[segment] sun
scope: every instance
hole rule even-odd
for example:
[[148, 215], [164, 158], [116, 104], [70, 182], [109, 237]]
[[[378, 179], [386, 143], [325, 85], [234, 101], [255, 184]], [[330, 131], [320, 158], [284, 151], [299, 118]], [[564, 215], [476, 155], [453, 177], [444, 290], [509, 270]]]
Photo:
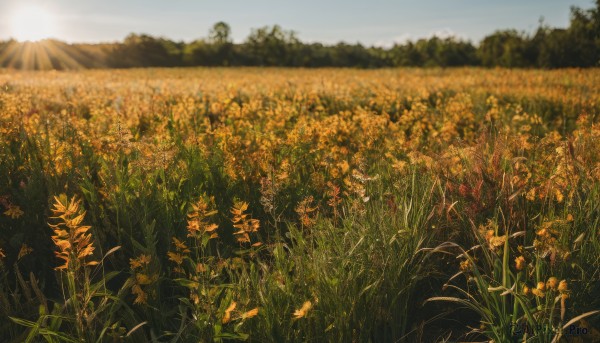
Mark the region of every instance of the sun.
[[20, 41], [38, 41], [44, 39], [53, 37], [56, 33], [56, 17], [49, 9], [36, 5], [26, 5], [15, 8], [9, 17], [9, 26], [12, 37]]

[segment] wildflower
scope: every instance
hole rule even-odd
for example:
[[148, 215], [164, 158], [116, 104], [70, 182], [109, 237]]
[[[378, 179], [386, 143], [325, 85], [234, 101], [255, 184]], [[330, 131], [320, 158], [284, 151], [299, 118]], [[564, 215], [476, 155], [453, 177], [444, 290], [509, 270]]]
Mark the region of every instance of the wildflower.
[[503, 245], [507, 239], [507, 235], [502, 235], [504, 236], [494, 236], [490, 239], [489, 240], [489, 244], [491, 249], [494, 250]]
[[184, 256], [179, 253], [173, 252], [168, 252], [167, 254], [169, 258], [168, 258], [169, 260], [174, 262], [179, 265], [181, 265], [183, 262]]
[[197, 263], [195, 269], [197, 273], [201, 273], [206, 272], [207, 269], [206, 268], [205, 264], [201, 263]]
[[151, 259], [151, 256], [142, 254], [138, 258], [134, 259], [130, 259], [130, 263], [131, 269], [134, 269], [141, 268], [146, 265], [148, 265]]
[[243, 315], [241, 316], [243, 320], [249, 318], [251, 318], [257, 315], [259, 311], [258, 307], [241, 314]]
[[518, 270], [522, 270], [525, 266], [526, 261], [525, 260], [524, 256], [520, 256], [515, 259], [516, 269]]
[[337, 207], [341, 202], [342, 200], [340, 196], [340, 188], [336, 185], [328, 181], [327, 185], [329, 188], [328, 192], [327, 190], [327, 194], [330, 198], [328, 201], [328, 205], [334, 209], [334, 213], [336, 211]]
[[296, 213], [299, 215], [301, 224], [306, 227], [311, 227], [314, 222], [314, 218], [312, 218], [310, 214], [315, 211], [318, 207], [311, 207], [310, 205], [314, 200], [313, 196], [308, 196], [301, 201], [295, 209]]
[[547, 282], [546, 285], [547, 288], [554, 290], [557, 288], [558, 284], [558, 279], [555, 277], [550, 277]]
[[561, 203], [563, 201], [564, 197], [564, 196], [561, 191], [557, 189], [556, 191], [555, 189], [555, 197], [558, 203]]
[[298, 319], [301, 318], [306, 317], [307, 314], [312, 307], [312, 305], [311, 301], [307, 301], [305, 302], [304, 302], [301, 308], [295, 311], [293, 315], [294, 319]]
[[197, 203], [192, 205], [193, 210], [188, 214], [188, 227], [187, 225], [188, 233], [187, 237], [194, 237], [199, 238], [204, 234], [208, 234], [210, 239], [217, 238], [218, 234], [215, 232], [218, 227], [218, 225], [207, 222], [207, 218], [217, 213], [217, 210], [209, 210], [209, 204], [202, 198], [200, 198]]
[[545, 283], [541, 281], [537, 283], [537, 285], [536, 289], [538, 289], [540, 291], [544, 291], [545, 289]]
[[55, 235], [51, 237], [59, 251], [55, 253], [58, 258], [63, 259], [65, 263], [56, 268], [57, 270], [66, 269], [73, 263], [75, 271], [82, 266], [90, 266], [97, 265], [98, 261], [90, 261], [86, 262], [85, 258], [92, 255], [94, 250], [91, 233], [87, 233], [91, 226], [80, 226], [83, 220], [86, 212], [80, 209], [80, 202], [75, 197], [69, 201], [64, 194], [59, 197], [55, 197], [55, 202], [53, 210], [54, 219], [60, 219], [59, 223], [55, 225], [48, 224], [54, 230]]
[[231, 312], [235, 309], [237, 305], [235, 301], [233, 301], [230, 305], [225, 311], [224, 318], [223, 316], [222, 322], [223, 324], [228, 323], [231, 319]]
[[543, 298], [545, 296], [544, 292], [538, 289], [539, 288], [535, 288], [531, 290], [532, 294], [533, 294], [537, 297]]
[[5, 211], [4, 214], [12, 218], [13, 219], [17, 219], [23, 215], [24, 213], [20, 208], [19, 206], [11, 205], [9, 205], [8, 210]]
[[526, 199], [530, 201], [531, 201], [535, 200], [536, 194], [536, 190], [535, 188], [531, 188], [526, 194]]
[[244, 213], [248, 208], [248, 203], [244, 202], [238, 202], [234, 204], [231, 210], [233, 217], [232, 221], [234, 225], [232, 226], [239, 230], [233, 233], [239, 243], [250, 243], [250, 238], [249, 233], [258, 231], [260, 224], [259, 220], [255, 219], [248, 218], [249, 215]]
[[523, 294], [526, 296], [530, 294], [531, 294], [531, 290], [527, 285], [523, 285]]
[[182, 252], [185, 253], [189, 253], [190, 251], [186, 245], [175, 237], [173, 237], [172, 240], [177, 250]]
[[557, 288], [559, 292], [564, 293], [568, 291], [568, 285], [566, 280], [561, 280]]
[[148, 276], [148, 275], [141, 273], [137, 273], [136, 276], [136, 280], [139, 285], [146, 285], [151, 283], [151, 279]]
[[470, 260], [468, 259], [461, 262], [460, 263], [460, 270], [464, 272], [468, 271], [471, 268], [472, 264]]
[[132, 293], [136, 295], [136, 299], [134, 300], [134, 304], [145, 304], [147, 301], [147, 295], [138, 284], [136, 284], [132, 286]]

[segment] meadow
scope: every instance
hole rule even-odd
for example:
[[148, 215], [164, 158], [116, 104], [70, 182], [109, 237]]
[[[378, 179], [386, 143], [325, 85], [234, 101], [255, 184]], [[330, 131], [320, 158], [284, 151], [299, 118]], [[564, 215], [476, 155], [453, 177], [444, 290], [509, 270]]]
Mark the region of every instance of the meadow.
[[443, 342], [458, 341], [529, 342], [600, 342], [600, 69], [531, 70], [483, 69], [382, 69], [184, 68], [29, 72], [0, 70], [0, 334], [8, 342]]

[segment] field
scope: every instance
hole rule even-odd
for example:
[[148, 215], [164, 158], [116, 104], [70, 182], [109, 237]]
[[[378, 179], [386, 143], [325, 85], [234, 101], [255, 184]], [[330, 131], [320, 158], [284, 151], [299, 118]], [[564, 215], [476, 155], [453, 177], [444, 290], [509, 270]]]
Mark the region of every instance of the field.
[[42, 72], [0, 71], [0, 334], [9, 342], [221, 342], [241, 340], [256, 342], [425, 342], [469, 341], [600, 342], [600, 70], [410, 69], [353, 70], [349, 69], [155, 69]]

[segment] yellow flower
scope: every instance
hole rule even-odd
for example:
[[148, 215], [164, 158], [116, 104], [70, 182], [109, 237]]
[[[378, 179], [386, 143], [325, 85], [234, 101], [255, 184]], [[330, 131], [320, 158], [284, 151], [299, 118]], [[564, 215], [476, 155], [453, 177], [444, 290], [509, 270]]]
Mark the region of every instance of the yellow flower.
[[469, 270], [471, 266], [471, 261], [467, 259], [467, 260], [460, 262], [460, 267], [461, 271], [465, 272]]
[[139, 285], [146, 285], [151, 283], [151, 279], [145, 274], [141, 273], [137, 273], [136, 276], [136, 280]]
[[138, 259], [139, 259], [140, 263], [144, 264], [148, 264], [151, 260], [151, 256], [149, 255], [142, 254]]
[[520, 256], [515, 259], [516, 269], [518, 270], [522, 270], [525, 266], [526, 262], [524, 256]]
[[[55, 255], [65, 263], [55, 268], [57, 270], [67, 269], [72, 267], [76, 269], [87, 266], [97, 265], [98, 261], [85, 261], [86, 257], [92, 255], [94, 250], [92, 234], [88, 232], [91, 227], [80, 225], [84, 219], [86, 211], [80, 208], [81, 201], [75, 198], [69, 199], [63, 194], [55, 198], [54, 208], [52, 210], [54, 216], [50, 218], [57, 220], [57, 224], [49, 224], [55, 234], [51, 238], [60, 251], [56, 251]], [[76, 259], [79, 263], [74, 263]]]
[[545, 283], [541, 281], [537, 283], [537, 287], [536, 288], [540, 291], [544, 291], [545, 289]]
[[536, 200], [535, 199], [536, 192], [535, 188], [531, 188], [526, 194], [526, 199], [530, 201]]
[[10, 205], [7, 211], [4, 212], [4, 214], [12, 218], [13, 219], [17, 219], [23, 215], [24, 213], [20, 208], [19, 206], [11, 205]]
[[168, 252], [167, 254], [169, 260], [174, 262], [179, 265], [181, 265], [183, 262], [184, 256], [178, 253], [172, 252]]
[[293, 315], [294, 319], [298, 319], [306, 316], [309, 311], [312, 307], [312, 305], [311, 301], [308, 301], [304, 302], [301, 308], [295, 311]]
[[558, 291], [561, 291], [559, 292], [563, 293], [567, 291], [568, 291], [568, 285], [566, 280], [561, 280], [558, 286]]
[[175, 237], [173, 237], [172, 240], [177, 250], [182, 252], [185, 253], [189, 253], [190, 251], [186, 245], [185, 244], [185, 243], [179, 240]]
[[136, 284], [132, 286], [132, 293], [136, 295], [136, 299], [134, 300], [134, 304], [145, 304], [147, 300], [147, 295], [142, 289], [139, 285]]
[[544, 292], [538, 289], [539, 288], [535, 288], [530, 291], [536, 296], [542, 298], [545, 296]]
[[205, 264], [201, 263], [197, 263], [196, 266], [196, 271], [197, 273], [201, 273], [206, 272], [207, 269], [206, 268]]
[[249, 215], [244, 213], [248, 208], [248, 203], [244, 202], [236, 202], [232, 208], [231, 212], [233, 216], [232, 220], [234, 229], [235, 228], [239, 230], [233, 233], [239, 243], [250, 243], [250, 238], [249, 233], [257, 232], [260, 226], [259, 220], [255, 219], [248, 218]]
[[135, 269], [143, 267], [145, 265], [149, 264], [151, 257], [150, 255], [145, 255], [143, 254], [138, 257], [139, 258], [134, 259], [130, 259], [130, 263], [131, 269]]
[[550, 277], [547, 282], [546, 284], [547, 288], [554, 290], [557, 288], [558, 284], [558, 279], [555, 277]]
[[242, 314], [242, 318], [243, 320], [249, 318], [251, 318], [257, 315], [259, 311], [258, 307], [257, 307]]
[[507, 239], [507, 235], [502, 235], [504, 236], [494, 236], [489, 239], [489, 243], [492, 250], [493, 248], [493, 250], [501, 246], [505, 243]]
[[528, 295], [531, 293], [531, 289], [526, 285], [524, 285], [523, 288], [523, 294], [527, 296]]
[[233, 301], [230, 305], [225, 311], [224, 318], [223, 316], [222, 322], [223, 324], [228, 323], [231, 319], [231, 312], [235, 309], [237, 305], [235, 301]]
[[561, 191], [557, 189], [556, 191], [555, 189], [555, 197], [558, 203], [560, 203], [564, 200], [564, 196]]

